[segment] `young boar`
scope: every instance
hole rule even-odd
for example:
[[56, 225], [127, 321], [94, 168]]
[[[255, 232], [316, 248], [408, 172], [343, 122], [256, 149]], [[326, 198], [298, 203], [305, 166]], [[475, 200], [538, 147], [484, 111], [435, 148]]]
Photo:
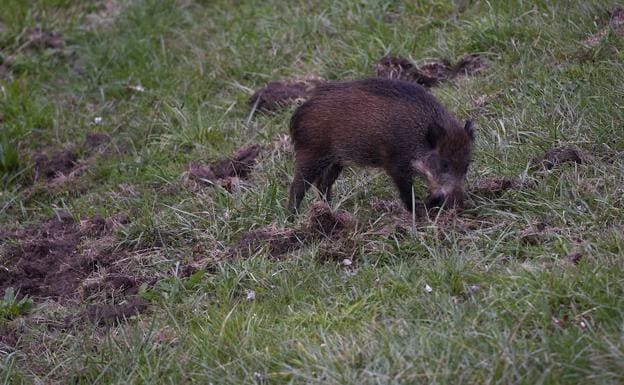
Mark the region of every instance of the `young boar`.
[[383, 168], [392, 179], [407, 210], [413, 210], [412, 184], [415, 174], [424, 177], [428, 185], [429, 195], [425, 202], [428, 207], [461, 205], [465, 194], [464, 188], [474, 140], [474, 132], [471, 120], [462, 125], [424, 88], [414, 83], [385, 79], [367, 79], [358, 81], [329, 83], [317, 87], [311, 98], [296, 110], [290, 122], [290, 132], [295, 148], [295, 174], [289, 192], [288, 209], [292, 212], [298, 208], [309, 186], [313, 183], [325, 200], [331, 200], [331, 187], [345, 166], [355, 165]]

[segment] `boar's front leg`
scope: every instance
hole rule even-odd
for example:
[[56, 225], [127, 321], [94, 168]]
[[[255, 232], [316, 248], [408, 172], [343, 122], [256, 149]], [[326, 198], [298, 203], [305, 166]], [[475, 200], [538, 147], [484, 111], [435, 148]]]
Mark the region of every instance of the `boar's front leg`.
[[320, 176], [323, 168], [316, 159], [297, 153], [295, 163], [295, 174], [289, 190], [289, 198], [287, 206], [288, 211], [293, 212], [298, 209], [299, 206], [304, 197], [307, 190]]
[[408, 169], [406, 168], [394, 166], [386, 170], [393, 180], [399, 192], [400, 197], [408, 211], [413, 211], [412, 190], [413, 176], [412, 172], [404, 171]]

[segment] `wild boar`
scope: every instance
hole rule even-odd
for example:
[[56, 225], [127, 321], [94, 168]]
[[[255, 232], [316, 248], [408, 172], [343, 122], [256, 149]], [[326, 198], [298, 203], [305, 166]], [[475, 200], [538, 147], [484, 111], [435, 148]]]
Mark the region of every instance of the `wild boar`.
[[383, 168], [392, 179], [406, 208], [413, 210], [412, 185], [415, 174], [424, 177], [428, 185], [429, 195], [425, 202], [428, 207], [461, 205], [465, 194], [465, 183], [474, 141], [474, 130], [471, 120], [462, 124], [438, 102], [432, 94], [418, 84], [396, 80], [375, 78], [355, 81], [328, 83], [318, 86], [310, 98], [295, 111], [290, 122], [290, 133], [295, 149], [295, 173], [289, 192], [288, 209], [292, 212], [297, 210], [309, 186], [313, 184], [325, 200], [331, 200], [331, 187], [345, 166], [355, 165]]

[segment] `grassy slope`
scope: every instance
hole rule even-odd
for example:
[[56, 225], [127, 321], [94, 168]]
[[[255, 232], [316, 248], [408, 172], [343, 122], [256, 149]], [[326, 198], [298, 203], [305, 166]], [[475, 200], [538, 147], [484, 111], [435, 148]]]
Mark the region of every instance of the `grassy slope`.
[[[62, 32], [68, 43], [62, 56], [41, 51], [17, 54], [11, 80], [0, 80], [0, 107], [3, 141], [20, 150], [20, 171], [2, 176], [0, 224], [27, 224], [49, 216], [55, 208], [68, 208], [76, 217], [131, 212], [131, 223], [116, 235], [122, 245], [142, 252], [146, 271], [168, 272], [198, 246], [223, 251], [241, 232], [270, 223], [285, 223], [284, 201], [292, 167], [292, 154], [275, 149], [256, 170], [253, 181], [232, 195], [214, 188], [198, 195], [177, 186], [187, 162], [210, 160], [251, 142], [268, 142], [287, 132], [288, 112], [249, 121], [246, 100], [252, 90], [270, 80], [314, 74], [333, 79], [368, 77], [376, 60], [388, 52], [413, 58], [446, 57], [454, 60], [467, 53], [482, 52], [492, 65], [485, 75], [446, 84], [433, 92], [460, 117], [475, 117], [479, 128], [476, 158], [469, 178], [523, 174], [530, 158], [555, 145], [572, 144], [593, 152], [597, 160], [588, 165], [567, 166], [546, 175], [536, 189], [510, 192], [495, 200], [477, 199], [477, 208], [465, 215], [495, 218], [499, 224], [464, 235], [434, 226], [403, 242], [365, 235], [376, 219], [367, 202], [374, 196], [395, 197], [384, 175], [372, 172], [347, 173], [337, 185], [338, 206], [357, 216], [357, 266], [353, 275], [332, 262], [319, 263], [314, 245], [278, 262], [260, 253], [247, 260], [231, 261], [195, 280], [164, 279], [152, 294], [152, 312], [121, 326], [103, 330], [88, 326], [60, 332], [32, 324], [23, 338], [32, 348], [2, 357], [4, 382], [141, 383], [421, 383], [620, 383], [624, 381], [623, 181], [624, 119], [624, 43], [612, 34], [592, 50], [578, 44], [599, 29], [612, 2], [517, 1], [503, 2], [468, 1], [460, 14], [453, 2], [322, 1], [296, 6], [280, 1], [120, 1], [121, 14], [99, 25], [85, 15], [100, 11], [97, 6], [61, 0], [25, 2], [10, 0], [0, 10], [2, 52], [17, 53], [23, 29], [39, 25]], [[89, 131], [105, 132], [131, 145], [127, 156], [99, 160], [79, 182], [86, 192], [56, 191], [25, 199], [21, 181], [28, 173], [29, 156], [35, 149], [79, 143]], [[526, 246], [517, 236], [523, 229], [541, 220], [561, 230], [547, 242]], [[45, 318], [73, 311], [45, 302], [34, 312]], [[579, 247], [585, 256], [577, 267], [561, 262], [564, 256]], [[473, 107], [479, 95], [502, 93], [483, 109]], [[552, 321], [568, 315], [569, 321], [562, 330]], [[153, 334], [176, 336], [156, 345]], [[145, 93], [129, 92], [128, 85], [144, 85]], [[398, 13], [396, 23], [385, 23], [384, 14]], [[125, 195], [121, 186], [132, 186], [137, 196]], [[257, 293], [254, 301], [245, 300], [247, 289]], [[92, 124], [96, 115], [104, 119], [101, 125]]]

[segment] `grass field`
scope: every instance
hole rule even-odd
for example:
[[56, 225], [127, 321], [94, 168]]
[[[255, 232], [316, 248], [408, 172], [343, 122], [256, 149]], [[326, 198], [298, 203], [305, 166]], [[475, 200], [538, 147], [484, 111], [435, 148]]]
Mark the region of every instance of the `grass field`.
[[[7, 289], [0, 303], [0, 379], [6, 384], [211, 384], [413, 384], [623, 384], [624, 372], [624, 21], [610, 16], [618, 4], [614, 1], [364, 1], [105, 0], [2, 0], [0, 18], [0, 288]], [[276, 239], [312, 231], [313, 194], [309, 194], [298, 217], [290, 221], [284, 205], [293, 170], [293, 154], [285, 138], [293, 105], [270, 114], [252, 113], [247, 99], [269, 81], [317, 76], [330, 81], [374, 76], [377, 61], [387, 55], [402, 56], [419, 65], [434, 59], [457, 60], [476, 53], [489, 64], [479, 75], [454, 77], [431, 90], [460, 119], [475, 119], [477, 134], [475, 154], [468, 179], [473, 193], [466, 211], [415, 218], [398, 208], [398, 196], [386, 175], [376, 170], [350, 169], [338, 180], [330, 218], [343, 226], [329, 234], [316, 234], [277, 251]], [[207, 165], [255, 143], [261, 149], [250, 176], [209, 185], [193, 176], [189, 165]], [[531, 160], [561, 145], [579, 150], [583, 161], [558, 164], [548, 170], [530, 167]], [[244, 240], [266, 231], [277, 233], [259, 248], [243, 251]], [[482, 187], [505, 176], [514, 182], [510, 188], [488, 194]], [[417, 198], [427, 193], [419, 179], [413, 184]]]

